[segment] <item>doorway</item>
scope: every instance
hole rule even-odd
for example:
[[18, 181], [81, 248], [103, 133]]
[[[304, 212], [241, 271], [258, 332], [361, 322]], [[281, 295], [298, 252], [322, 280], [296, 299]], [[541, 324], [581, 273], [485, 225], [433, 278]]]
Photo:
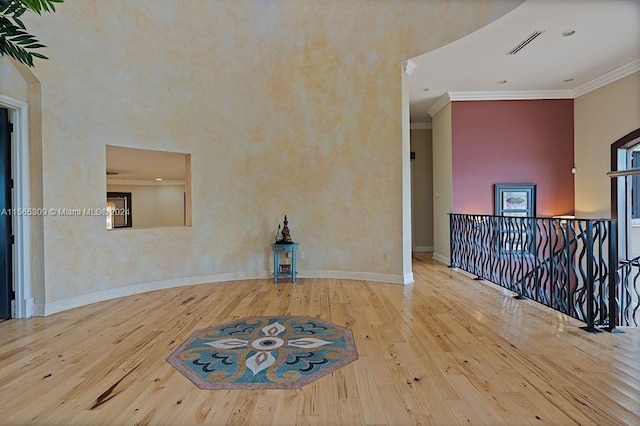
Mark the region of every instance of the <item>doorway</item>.
[[0, 108], [0, 321], [10, 319], [12, 315], [11, 308], [11, 301], [13, 297], [12, 247], [13, 243], [12, 226], [12, 187], [11, 150], [11, 142], [12, 124], [9, 120], [9, 110], [5, 108]]
[[[627, 177], [627, 193], [625, 210], [627, 227], [626, 232], [627, 245], [626, 250], [626, 260], [637, 258], [640, 254], [640, 175], [632, 175]], [[636, 145], [627, 150], [627, 166], [631, 169], [640, 169], [640, 140], [638, 140]]]
[[[0, 94], [0, 109], [3, 117], [9, 117], [5, 121], [9, 129], [8, 138], [8, 145], [3, 149], [4, 155], [2, 162], [3, 171], [0, 178], [0, 184], [4, 200], [9, 199], [11, 212], [22, 213], [18, 215], [0, 215], [0, 220], [8, 220], [3, 222], [4, 230], [0, 231], [3, 235], [8, 236], [6, 244], [2, 243], [6, 249], [5, 260], [1, 262], [7, 265], [0, 275], [2, 279], [2, 294], [0, 298], [3, 302], [4, 316], [12, 318], [28, 318], [33, 316], [34, 300], [31, 296], [31, 260], [30, 227], [32, 217], [28, 214], [34, 209], [30, 209], [29, 160], [28, 103]], [[7, 262], [7, 256], [11, 256], [11, 261]], [[7, 131], [3, 132], [6, 140]]]
[[612, 178], [611, 187], [611, 203], [612, 217], [618, 221], [618, 255], [620, 260], [631, 260], [640, 256], [640, 173], [636, 172], [640, 169], [640, 128], [613, 143], [611, 147], [611, 170], [619, 173]]

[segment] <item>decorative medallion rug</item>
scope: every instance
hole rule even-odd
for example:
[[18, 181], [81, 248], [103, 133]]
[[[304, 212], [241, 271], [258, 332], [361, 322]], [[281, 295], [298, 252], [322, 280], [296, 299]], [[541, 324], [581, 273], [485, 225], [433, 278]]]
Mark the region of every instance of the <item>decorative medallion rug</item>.
[[344, 366], [358, 358], [351, 330], [315, 318], [304, 316], [289, 317], [249, 317], [197, 331], [169, 356], [167, 361], [201, 389], [290, 389], [299, 388]]

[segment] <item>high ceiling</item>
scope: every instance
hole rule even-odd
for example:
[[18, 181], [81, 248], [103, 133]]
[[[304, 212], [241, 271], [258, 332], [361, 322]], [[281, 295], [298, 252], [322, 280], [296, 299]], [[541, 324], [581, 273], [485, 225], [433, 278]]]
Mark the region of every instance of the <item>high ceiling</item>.
[[171, 152], [139, 149], [124, 147], [107, 145], [106, 150], [106, 155], [107, 175], [109, 180], [127, 180], [146, 181], [150, 183], [155, 182], [158, 177], [165, 181], [185, 181], [186, 161], [185, 154]]
[[[427, 111], [445, 92], [468, 92], [557, 91], [558, 97], [570, 97], [593, 80], [624, 66], [626, 71], [640, 69], [640, 0], [529, 0], [501, 18], [465, 37], [440, 48], [412, 59], [418, 65], [409, 79], [411, 123], [423, 123], [432, 121]], [[515, 54], [507, 53], [531, 36], [536, 36]]]

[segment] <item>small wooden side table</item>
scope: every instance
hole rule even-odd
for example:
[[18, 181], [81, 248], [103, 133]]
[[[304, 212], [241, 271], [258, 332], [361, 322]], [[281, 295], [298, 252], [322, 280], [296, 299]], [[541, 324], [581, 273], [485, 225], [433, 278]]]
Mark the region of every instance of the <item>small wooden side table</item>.
[[[291, 278], [293, 283], [296, 283], [297, 268], [297, 255], [298, 243], [292, 243], [284, 244], [272, 243], [274, 272], [274, 282], [277, 283], [279, 278]], [[291, 260], [290, 269], [288, 272], [280, 271], [280, 253], [291, 253]]]

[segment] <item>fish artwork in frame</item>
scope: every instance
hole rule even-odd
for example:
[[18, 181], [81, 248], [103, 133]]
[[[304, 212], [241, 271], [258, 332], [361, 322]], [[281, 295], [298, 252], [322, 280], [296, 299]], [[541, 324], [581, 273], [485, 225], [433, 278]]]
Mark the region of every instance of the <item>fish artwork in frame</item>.
[[534, 217], [536, 213], [536, 184], [495, 184], [495, 216], [526, 217]]
[[535, 244], [535, 222], [534, 218], [536, 214], [536, 184], [495, 184], [495, 216], [501, 216], [505, 219], [497, 219], [498, 227], [496, 237], [496, 245], [500, 254], [509, 256], [516, 255], [533, 255]]

